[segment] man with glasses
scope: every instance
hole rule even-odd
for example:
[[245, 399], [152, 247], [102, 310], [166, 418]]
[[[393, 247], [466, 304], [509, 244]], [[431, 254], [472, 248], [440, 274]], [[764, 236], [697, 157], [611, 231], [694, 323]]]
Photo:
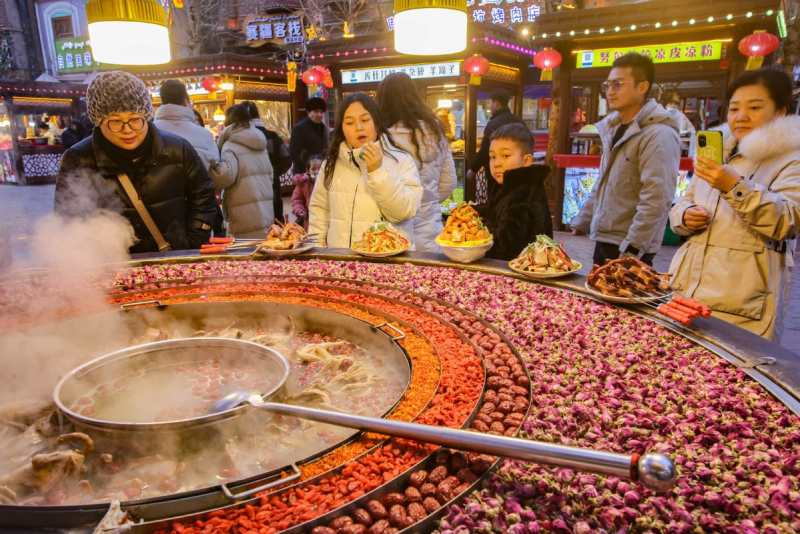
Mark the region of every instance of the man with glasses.
[[160, 250], [197, 248], [208, 239], [216, 213], [213, 186], [201, 159], [189, 143], [182, 138], [160, 131], [151, 124], [153, 113], [151, 98], [143, 82], [131, 74], [119, 70], [100, 73], [87, 89], [88, 115], [95, 127], [92, 135], [67, 150], [63, 155], [55, 193], [55, 211], [66, 216], [85, 216], [104, 209], [119, 212], [130, 221], [138, 240], [130, 252], [152, 252]]
[[648, 96], [654, 83], [654, 65], [649, 57], [635, 53], [628, 53], [614, 62], [607, 81], [602, 85], [611, 113], [597, 125], [603, 146], [599, 177], [589, 198], [579, 213], [571, 222], [574, 234], [588, 233], [595, 242], [594, 263], [600, 265], [623, 254], [635, 256], [650, 264], [661, 245], [669, 211], [675, 192], [680, 160], [680, 143], [678, 126], [673, 115]]

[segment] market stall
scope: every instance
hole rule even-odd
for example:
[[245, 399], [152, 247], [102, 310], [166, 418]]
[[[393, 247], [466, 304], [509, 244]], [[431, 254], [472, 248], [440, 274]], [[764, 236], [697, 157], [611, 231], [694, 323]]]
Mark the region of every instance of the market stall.
[[[676, 488], [659, 494], [635, 481], [636, 473], [613, 476], [445, 450], [431, 445], [369, 433], [341, 434], [285, 418], [263, 425], [246, 418], [245, 430], [211, 426], [175, 451], [138, 452], [88, 430], [77, 438], [70, 423], [53, 430], [44, 445], [62, 453], [45, 489], [18, 488], [12, 497], [4, 489], [0, 523], [20, 527], [65, 527], [97, 523], [115, 497], [136, 520], [131, 532], [187, 532], [265, 528], [271, 532], [430, 532], [438, 524], [443, 532], [489, 530], [510, 532], [618, 530], [628, 528], [686, 531], [699, 527], [714, 533], [733, 529], [798, 531], [795, 496], [800, 482], [798, 426], [800, 371], [796, 354], [713, 318], [700, 318], [686, 328], [642, 305], [617, 306], [591, 298], [580, 275], [547, 282], [526, 280], [497, 261], [483, 260], [466, 267], [423, 252], [371, 261], [343, 250], [320, 250], [296, 257], [299, 261], [253, 259], [250, 249], [211, 257], [182, 252], [143, 257], [97, 285], [107, 290], [107, 307], [47, 309], [33, 316], [22, 307], [48, 280], [34, 273], [3, 290], [0, 336], [4, 342], [73, 330], [91, 317], [91, 325], [124, 326], [116, 334], [79, 349], [94, 354], [122, 349], [136, 343], [191, 335], [247, 339], [286, 351], [295, 370], [331, 372], [297, 403], [342, 403], [339, 379], [354, 369], [364, 377], [349, 390], [364, 408], [394, 419], [635, 455], [658, 452], [673, 458], [679, 470]], [[409, 365], [410, 373], [387, 387], [362, 387], [387, 380], [365, 361], [378, 347], [392, 365]], [[184, 368], [198, 394], [216, 396], [216, 364], [197, 370]], [[74, 409], [91, 418], [99, 396], [76, 399]], [[87, 469], [77, 479], [64, 465], [64, 454]], [[16, 431], [25, 432], [37, 417], [30, 417]], [[235, 432], [244, 432], [247, 438], [225, 441]], [[22, 446], [11, 433], [0, 438]], [[0, 486], [21, 481], [6, 477]], [[109, 383], [111, 392], [126, 385]]]
[[65, 149], [61, 142], [61, 134], [70, 122], [79, 117], [79, 101], [85, 94], [85, 86], [57, 83], [35, 82], [0, 82], [0, 183], [32, 184], [53, 183], [59, 168], [61, 156]]

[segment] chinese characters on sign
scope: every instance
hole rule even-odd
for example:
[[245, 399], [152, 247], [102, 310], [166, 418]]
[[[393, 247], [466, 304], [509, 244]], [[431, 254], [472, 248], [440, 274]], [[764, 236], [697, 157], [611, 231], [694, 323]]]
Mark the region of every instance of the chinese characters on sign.
[[544, 0], [468, 0], [467, 5], [472, 21], [478, 23], [489, 23], [495, 25], [510, 25], [535, 22], [542, 13], [544, 4]]
[[55, 60], [58, 73], [87, 72], [91, 72], [99, 67], [94, 61], [88, 36], [58, 39], [55, 44]]
[[366, 83], [376, 83], [381, 82], [387, 75], [397, 72], [403, 72], [413, 79], [435, 78], [448, 77], [455, 77], [461, 74], [461, 61], [450, 62], [386, 67], [363, 69], [341, 70], [342, 84], [344, 85]]
[[629, 52], [636, 52], [650, 57], [654, 63], [670, 63], [721, 60], [724, 41], [711, 41], [691, 42], [646, 46], [608, 49], [586, 50], [577, 51], [577, 68], [587, 68], [610, 67], [616, 59]]
[[295, 44], [304, 42], [304, 32], [300, 15], [278, 15], [251, 19], [246, 24], [245, 31], [246, 41], [276, 41], [280, 44]]

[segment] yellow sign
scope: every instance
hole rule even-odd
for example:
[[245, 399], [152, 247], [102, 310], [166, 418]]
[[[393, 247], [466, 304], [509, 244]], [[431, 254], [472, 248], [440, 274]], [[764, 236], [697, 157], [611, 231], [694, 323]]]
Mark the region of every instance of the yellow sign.
[[615, 48], [577, 51], [577, 68], [592, 68], [611, 67], [615, 59], [627, 53], [634, 52], [649, 56], [656, 63], [673, 63], [718, 60], [722, 59], [722, 52], [725, 41], [715, 40], [711, 41], [690, 42]]

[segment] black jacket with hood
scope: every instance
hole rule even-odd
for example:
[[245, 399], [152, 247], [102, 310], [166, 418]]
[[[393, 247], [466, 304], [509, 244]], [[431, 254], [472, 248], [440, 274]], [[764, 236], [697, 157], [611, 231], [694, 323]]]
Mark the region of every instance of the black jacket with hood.
[[544, 185], [544, 181], [550, 170], [548, 166], [534, 165], [507, 171], [504, 175], [504, 182], [487, 204], [477, 209], [493, 236], [494, 245], [486, 255], [490, 258], [508, 260], [515, 258], [537, 235], [542, 234], [552, 237], [553, 233], [552, 224]]
[[55, 212], [68, 216], [85, 216], [102, 209], [118, 212], [128, 219], [133, 227], [138, 241], [131, 249], [132, 253], [159, 251], [156, 243], [119, 182], [118, 173], [127, 173], [142, 200], [159, 229], [174, 250], [197, 248], [208, 240], [216, 215], [216, 207], [213, 184], [199, 156], [186, 140], [159, 130], [150, 123], [147, 137], [140, 147], [132, 151], [119, 149], [106, 140], [98, 128], [94, 129], [93, 135], [79, 142], [63, 154], [55, 192]]

